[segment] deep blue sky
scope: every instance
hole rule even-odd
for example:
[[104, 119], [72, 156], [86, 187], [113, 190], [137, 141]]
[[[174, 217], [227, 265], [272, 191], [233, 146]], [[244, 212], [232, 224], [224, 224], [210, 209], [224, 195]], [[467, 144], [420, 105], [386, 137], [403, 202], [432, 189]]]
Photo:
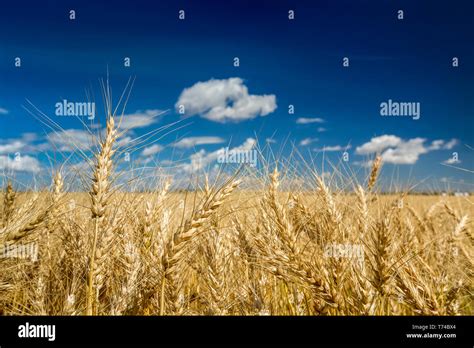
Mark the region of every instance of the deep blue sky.
[[[220, 137], [235, 147], [256, 134], [260, 142], [275, 134], [273, 147], [278, 148], [285, 139], [295, 143], [304, 154], [309, 151], [318, 159], [318, 149], [352, 144], [350, 165], [356, 166], [368, 157], [356, 154], [356, 148], [378, 136], [391, 135], [401, 138], [402, 144], [414, 138], [425, 138], [424, 148], [428, 149], [434, 140], [457, 140], [457, 145], [448, 148], [432, 149], [420, 154], [414, 164], [386, 164], [385, 171], [389, 176], [395, 170], [414, 181], [432, 177], [433, 186], [444, 187], [445, 181], [462, 190], [472, 190], [472, 174], [441, 165], [456, 150], [461, 162], [453, 165], [473, 170], [474, 152], [464, 145], [474, 146], [474, 20], [474, 6], [471, 1], [254, 1], [168, 1], [10, 1], [3, 3], [0, 13], [0, 108], [8, 111], [0, 115], [0, 146], [10, 144], [30, 131], [39, 135], [33, 144], [40, 144], [48, 131], [22, 108], [27, 98], [66, 129], [84, 129], [76, 118], [54, 116], [54, 104], [64, 98], [73, 101], [85, 100], [85, 89], [92, 89], [96, 99], [100, 99], [99, 78], [104, 76], [108, 65], [113, 90], [118, 94], [130, 75], [137, 78], [127, 109], [128, 114], [150, 109], [171, 110], [160, 123], [134, 130], [136, 136], [167, 122], [180, 119], [173, 108], [183, 89], [211, 79], [242, 78], [251, 95], [275, 94], [277, 109], [268, 115], [239, 122], [214, 122], [195, 115], [191, 125], [158, 142], [164, 146], [171, 144], [176, 137], [201, 136]], [[421, 103], [421, 118], [415, 121], [408, 117], [380, 117], [379, 104], [389, 100]], [[185, 157], [203, 148], [208, 153], [220, 148], [222, 143], [180, 150]], [[324, 124], [296, 124], [296, 118], [324, 118]], [[33, 148], [20, 150], [46, 164], [45, 156]], [[297, 145], [305, 138], [318, 138], [307, 146]], [[123, 68], [124, 56], [131, 57], [132, 67]], [[22, 57], [22, 68], [14, 68], [14, 57]], [[342, 57], [350, 57], [350, 68], [342, 68]], [[326, 154], [335, 161], [341, 156], [340, 150]], [[453, 56], [459, 57], [459, 68], [453, 68], [450, 63]], [[161, 159], [171, 156], [171, 147], [159, 154]], [[177, 19], [180, 8], [186, 10], [186, 20]], [[76, 10], [76, 20], [69, 21], [69, 9]], [[295, 10], [295, 21], [287, 19], [289, 9]], [[398, 9], [404, 10], [405, 20], [397, 20]], [[295, 115], [288, 115], [288, 104], [295, 105]], [[232, 65], [234, 56], [240, 58], [240, 68]], [[325, 128], [326, 132], [317, 132], [319, 127]], [[5, 149], [1, 156], [10, 154]]]

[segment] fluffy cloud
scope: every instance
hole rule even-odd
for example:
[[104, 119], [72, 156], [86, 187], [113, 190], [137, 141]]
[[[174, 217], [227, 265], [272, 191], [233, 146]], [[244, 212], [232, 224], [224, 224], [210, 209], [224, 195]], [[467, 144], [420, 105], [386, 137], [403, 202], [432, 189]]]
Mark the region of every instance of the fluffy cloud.
[[396, 147], [386, 149], [381, 156], [383, 162], [395, 164], [413, 164], [417, 162], [420, 155], [431, 151], [423, 145], [426, 139], [420, 138], [415, 138], [409, 140], [400, 142]]
[[8, 139], [0, 140], [0, 154], [12, 154], [18, 152], [27, 153], [31, 153], [45, 150], [46, 148], [33, 143], [38, 139], [37, 133], [23, 133], [20, 138]]
[[319, 123], [323, 123], [325, 122], [324, 119], [320, 118], [309, 118], [301, 117], [296, 119], [296, 124], [306, 124]]
[[336, 146], [325, 146], [321, 148], [317, 149], [314, 149], [314, 151], [328, 152], [345, 151], [351, 148], [351, 146], [349, 145], [344, 146], [338, 145], [334, 145]]
[[133, 138], [129, 136], [125, 136], [120, 138], [116, 141], [115, 146], [119, 148], [127, 147], [132, 145], [134, 139]]
[[451, 139], [450, 141], [446, 142], [443, 140], [436, 140], [432, 141], [431, 145], [429, 146], [429, 150], [436, 150], [445, 149], [449, 150], [456, 146], [459, 142], [457, 139]]
[[242, 78], [231, 78], [227, 79], [213, 79], [203, 82], [199, 82], [188, 88], [184, 89], [175, 105], [176, 109], [179, 110], [180, 105], [184, 106], [186, 116], [198, 115], [209, 120], [223, 123], [229, 121], [237, 122], [254, 118], [258, 116], [265, 116], [271, 113], [277, 108], [275, 95], [253, 95], [249, 94], [248, 89], [243, 83]]
[[1, 108], [0, 106], [0, 114], [8, 114], [8, 110], [4, 108]]
[[391, 135], [384, 135], [372, 138], [370, 141], [356, 148], [356, 153], [362, 155], [370, 154], [374, 153], [378, 153], [387, 148], [396, 146], [402, 142], [401, 138]]
[[73, 152], [77, 150], [86, 150], [90, 149], [93, 143], [94, 135], [84, 130], [72, 129], [69, 129], [60, 131], [47, 134], [47, 138], [59, 151], [66, 152]]
[[200, 145], [219, 144], [224, 142], [225, 140], [219, 137], [211, 136], [203, 136], [199, 137], [190, 137], [184, 138], [174, 143], [174, 146], [178, 148], [191, 148], [195, 146]]
[[[247, 138], [245, 142], [239, 146], [229, 149], [229, 151], [248, 151], [254, 148], [256, 144], [257, 143], [255, 139], [251, 138]], [[218, 152], [223, 150], [223, 148], [221, 148]]]
[[87, 173], [91, 171], [91, 165], [85, 161], [81, 161], [79, 162], [73, 163], [66, 166], [66, 172], [71, 172]]
[[300, 146], [307, 146], [314, 142], [318, 140], [319, 139], [313, 138], [304, 138], [306, 139], [302, 139], [299, 143]]
[[445, 164], [459, 164], [462, 162], [458, 159], [454, 158], [450, 158], [442, 162]]
[[451, 139], [450, 141], [444, 144], [443, 148], [449, 150], [453, 148], [457, 145], [458, 145], [459, 141], [456, 139]]
[[162, 146], [158, 144], [155, 144], [149, 147], [144, 148], [144, 149], [142, 152], [142, 156], [151, 156], [157, 153], [158, 153], [163, 150], [163, 146]]
[[[127, 114], [122, 116], [120, 127], [122, 129], [126, 129], [143, 128], [153, 124], [157, 122], [158, 120], [157, 116], [163, 115], [164, 111], [156, 109], [149, 109], [143, 111], [139, 110], [132, 114]], [[117, 122], [119, 122], [119, 117], [117, 117]]]
[[17, 158], [8, 156], [1, 155], [0, 158], [0, 170], [11, 171], [25, 172], [36, 173], [40, 171], [40, 163], [36, 158], [26, 155]]
[[433, 140], [430, 145], [425, 145], [426, 139], [417, 137], [412, 139], [404, 140], [399, 137], [392, 135], [384, 135], [372, 138], [370, 141], [356, 148], [356, 154], [365, 155], [376, 153], [380, 153], [383, 161], [386, 163], [399, 164], [412, 164], [416, 163], [421, 155], [436, 150], [447, 149], [451, 149], [459, 142], [455, 139], [453, 139], [448, 142], [441, 140]]
[[20, 150], [26, 146], [26, 143], [20, 140], [15, 140], [10, 143], [5, 144], [1, 145], [0, 143], [0, 154], [5, 154], [12, 153], [16, 152]]
[[22, 140], [29, 143], [34, 141], [38, 139], [38, 135], [36, 133], [30, 132], [26, 132], [28, 133], [23, 133], [21, 137]]
[[442, 148], [445, 142], [443, 141], [445, 140], [435, 140], [433, 141], [432, 142], [430, 148], [429, 146], [430, 150], [438, 150]]
[[[198, 171], [206, 167], [213, 162], [217, 160], [219, 156], [226, 149], [222, 148], [221, 149], [208, 153], [203, 149], [194, 154], [190, 156], [190, 163], [186, 164], [181, 167], [184, 172], [190, 173]], [[229, 149], [229, 152], [235, 151], [236, 152], [245, 151], [249, 151], [254, 148], [256, 144], [256, 140], [252, 138], [247, 138], [245, 142], [239, 146]]]

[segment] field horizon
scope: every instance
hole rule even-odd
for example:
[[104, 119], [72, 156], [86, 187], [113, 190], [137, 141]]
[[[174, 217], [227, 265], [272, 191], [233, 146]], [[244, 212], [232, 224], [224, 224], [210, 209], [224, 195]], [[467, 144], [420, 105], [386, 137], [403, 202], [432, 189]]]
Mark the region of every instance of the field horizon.
[[[0, 235], [0, 314], [7, 315], [471, 315], [474, 311], [472, 296], [472, 271], [473, 205], [472, 194], [460, 196], [402, 192], [383, 194], [377, 190], [377, 179], [383, 163], [377, 156], [370, 173], [363, 184], [354, 183], [355, 193], [330, 188], [322, 175], [312, 174], [314, 189], [285, 191], [281, 174], [278, 164], [268, 166], [267, 176], [247, 177], [242, 169], [231, 176], [221, 171], [212, 182], [208, 175], [191, 190], [173, 190], [170, 177], [154, 177], [156, 189], [145, 192], [129, 192], [114, 188], [114, 178], [120, 174], [113, 171], [113, 145], [116, 140], [113, 115], [109, 115], [106, 137], [101, 141], [92, 176], [82, 181], [91, 185], [88, 192], [66, 192], [62, 171], [56, 172], [50, 189], [39, 192], [17, 192], [9, 180], [4, 189]], [[252, 189], [239, 189], [247, 179], [254, 185]]]

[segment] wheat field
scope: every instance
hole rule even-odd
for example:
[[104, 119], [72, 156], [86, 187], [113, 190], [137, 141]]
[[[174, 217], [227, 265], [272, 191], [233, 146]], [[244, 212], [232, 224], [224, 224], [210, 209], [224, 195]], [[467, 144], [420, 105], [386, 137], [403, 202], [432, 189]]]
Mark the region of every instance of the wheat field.
[[[199, 189], [178, 191], [171, 188], [172, 182], [166, 178], [158, 178], [156, 187], [146, 192], [126, 192], [115, 188], [115, 144], [119, 137], [114, 117], [108, 116], [106, 131], [93, 161], [94, 169], [88, 183], [88, 192], [68, 192], [61, 171], [54, 173], [50, 191], [17, 192], [11, 182], [6, 182], [1, 205], [0, 232], [0, 314], [7, 315], [472, 315], [474, 311], [472, 291], [473, 265], [473, 196], [459, 197], [435, 195], [418, 195], [407, 192], [381, 194], [376, 186], [382, 162], [377, 157], [366, 180], [349, 191], [332, 188], [323, 176], [309, 174], [312, 190], [287, 190], [284, 168], [275, 163], [257, 181], [240, 171], [219, 181], [205, 180]], [[252, 180], [252, 188], [245, 183]]]

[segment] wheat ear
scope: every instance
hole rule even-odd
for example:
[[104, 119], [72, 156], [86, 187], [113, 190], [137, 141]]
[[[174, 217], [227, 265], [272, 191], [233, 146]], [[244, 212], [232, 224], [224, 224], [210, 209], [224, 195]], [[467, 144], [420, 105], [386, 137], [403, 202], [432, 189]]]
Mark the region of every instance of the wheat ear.
[[9, 180], [6, 188], [4, 197], [3, 218], [3, 226], [7, 226], [13, 212], [14, 202], [15, 204], [16, 193], [14, 189], [13, 188], [11, 181]]
[[180, 313], [180, 306], [178, 303], [178, 294], [179, 288], [176, 283], [183, 266], [182, 263], [185, 250], [190, 241], [202, 232], [202, 227], [236, 188], [240, 184], [240, 180], [234, 180], [227, 185], [204, 203], [201, 209], [194, 213], [192, 217], [184, 224], [184, 227], [177, 230], [169, 241], [162, 258], [162, 265], [164, 273], [162, 284], [160, 300], [160, 315], [163, 315], [165, 310], [165, 297], [166, 283], [170, 289], [170, 300], [172, 304], [174, 313]]
[[98, 286], [97, 282], [101, 267], [95, 263], [101, 264], [104, 258], [102, 247], [104, 243], [98, 243], [103, 239], [108, 239], [107, 235], [110, 231], [105, 222], [111, 185], [110, 177], [113, 165], [112, 157], [115, 151], [113, 146], [117, 138], [117, 131], [115, 127], [114, 117], [110, 114], [107, 120], [106, 134], [105, 139], [101, 142], [99, 154], [96, 157], [96, 163], [93, 175], [93, 181], [91, 190], [89, 194], [91, 201], [91, 210], [94, 227], [92, 247], [89, 259], [89, 265], [87, 279], [86, 304], [86, 314], [90, 315], [94, 314], [94, 307], [96, 300]]
[[375, 184], [378, 177], [378, 175], [380, 171], [382, 163], [382, 159], [380, 155], [377, 155], [374, 161], [373, 162], [371, 171], [368, 182], [367, 189], [370, 192], [373, 188]]

